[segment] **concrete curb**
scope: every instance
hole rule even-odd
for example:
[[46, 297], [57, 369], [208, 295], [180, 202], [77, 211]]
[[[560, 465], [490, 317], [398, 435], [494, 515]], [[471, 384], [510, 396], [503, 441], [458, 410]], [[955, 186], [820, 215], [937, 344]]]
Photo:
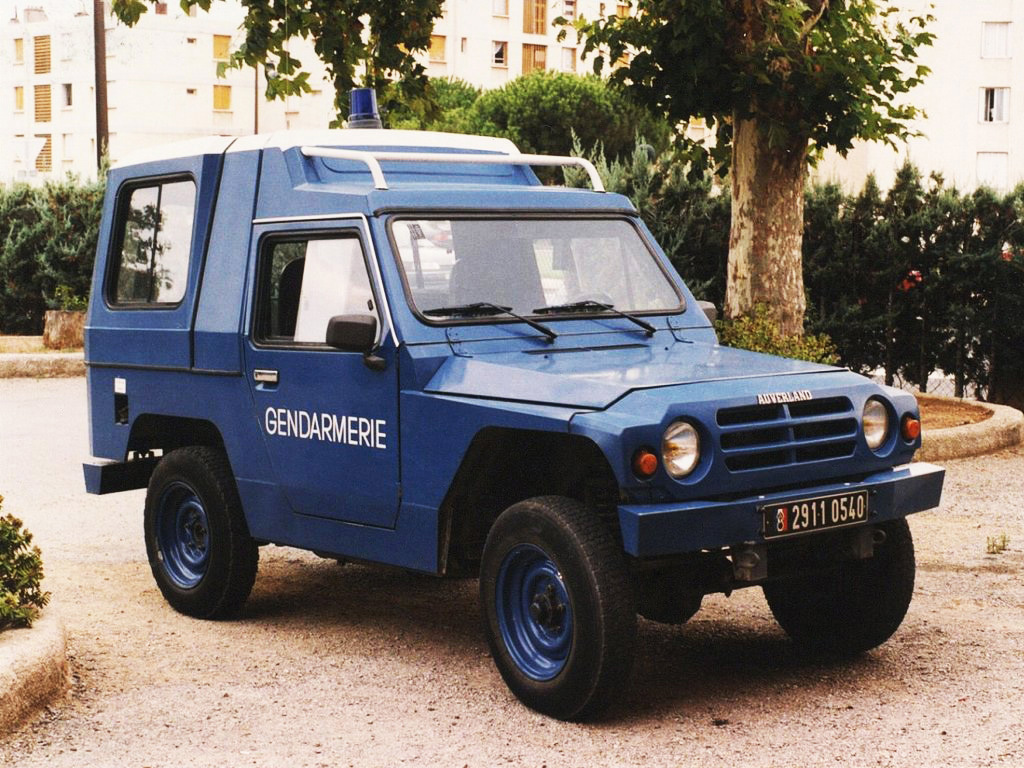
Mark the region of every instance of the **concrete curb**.
[[0, 354], [0, 378], [27, 377], [33, 378], [72, 377], [85, 375], [84, 353], [80, 352], [61, 353], [60, 352], [40, 354], [8, 353]]
[[991, 418], [972, 424], [929, 431], [925, 429], [922, 434], [922, 446], [914, 457], [921, 461], [941, 461], [991, 453], [1024, 442], [1024, 414], [1012, 407], [970, 400], [971, 404], [981, 406], [992, 413]]
[[0, 634], [0, 735], [8, 734], [37, 710], [59, 697], [68, 689], [70, 682], [70, 667], [67, 655], [67, 636], [62, 620], [52, 605], [46, 608], [30, 628], [3, 630]]

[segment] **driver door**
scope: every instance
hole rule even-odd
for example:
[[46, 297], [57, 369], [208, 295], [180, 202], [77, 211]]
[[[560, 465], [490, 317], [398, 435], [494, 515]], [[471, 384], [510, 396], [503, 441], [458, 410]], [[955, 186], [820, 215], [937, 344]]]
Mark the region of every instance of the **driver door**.
[[[254, 409], [276, 477], [294, 513], [381, 527], [395, 527], [399, 488], [396, 347], [390, 338], [380, 344], [385, 333], [371, 263], [367, 257], [366, 234], [357, 220], [350, 224], [331, 222], [329, 229], [295, 223], [261, 227], [255, 242], [257, 265], [253, 309], [245, 355]], [[375, 317], [383, 366], [367, 367], [363, 353], [338, 350], [325, 344], [328, 320], [336, 315], [360, 315]]]

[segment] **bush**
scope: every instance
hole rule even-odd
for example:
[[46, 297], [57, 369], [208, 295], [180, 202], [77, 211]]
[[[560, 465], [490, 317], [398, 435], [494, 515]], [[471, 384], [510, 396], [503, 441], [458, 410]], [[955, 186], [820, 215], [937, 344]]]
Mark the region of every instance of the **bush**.
[[[49, 600], [50, 594], [41, 590], [43, 571], [40, 549], [32, 544], [32, 535], [22, 528], [22, 522], [11, 515], [0, 517], [0, 629], [31, 626], [32, 622]], [[4, 498], [0, 497], [0, 508]]]
[[780, 334], [777, 325], [769, 308], [765, 305], [757, 305], [752, 315], [732, 320], [718, 321], [717, 326], [720, 342], [725, 345], [773, 355], [833, 365], [839, 362], [837, 351], [829, 338], [824, 335], [784, 336]]
[[542, 70], [516, 78], [500, 88], [484, 92], [471, 108], [469, 126], [473, 132], [510, 138], [523, 152], [563, 155], [571, 153], [574, 132], [585, 150], [592, 151], [600, 145], [609, 157], [616, 158], [632, 152], [637, 134], [642, 135], [658, 150], [666, 148], [672, 135], [669, 123], [633, 103], [623, 90], [594, 75], [580, 75]]
[[[45, 310], [58, 308], [76, 297], [81, 305], [89, 294], [91, 275], [98, 235], [104, 190], [103, 181], [83, 185], [70, 178], [37, 187], [19, 184], [9, 188], [0, 188], [0, 333], [42, 334]], [[62, 286], [63, 295], [57, 295]]]

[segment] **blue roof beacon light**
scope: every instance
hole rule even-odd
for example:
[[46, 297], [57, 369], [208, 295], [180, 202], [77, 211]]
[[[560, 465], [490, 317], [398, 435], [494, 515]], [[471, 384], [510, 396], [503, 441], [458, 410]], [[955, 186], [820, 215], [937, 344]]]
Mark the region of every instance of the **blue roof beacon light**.
[[383, 128], [378, 109], [375, 91], [371, 88], [356, 88], [351, 91], [350, 98], [350, 112], [347, 122], [347, 127], [351, 129], [379, 129]]

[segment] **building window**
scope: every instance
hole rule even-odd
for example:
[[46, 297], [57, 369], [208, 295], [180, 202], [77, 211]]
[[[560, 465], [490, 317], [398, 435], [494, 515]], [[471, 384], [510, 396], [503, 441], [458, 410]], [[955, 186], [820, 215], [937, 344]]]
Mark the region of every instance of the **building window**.
[[444, 62], [446, 51], [446, 37], [442, 35], [431, 35], [429, 51], [429, 60], [433, 62]]
[[493, 0], [492, 9], [493, 16], [508, 17], [508, 0]]
[[1008, 123], [1009, 115], [1010, 88], [1001, 87], [999, 88], [985, 88], [981, 89], [980, 121], [992, 123]]
[[574, 21], [576, 17], [576, 0], [563, 0], [563, 15], [566, 20], [570, 21]]
[[165, 2], [157, 2], [155, 5], [155, 13], [158, 15], [167, 15], [168, 8], [168, 4]]
[[221, 85], [213, 85], [213, 109], [219, 111], [227, 111], [231, 109], [231, 86]]
[[630, 3], [616, 3], [616, 15], [620, 18], [627, 18], [630, 14]]
[[38, 36], [34, 38], [34, 74], [45, 74], [51, 72], [51, 53], [50, 36], [46, 35], [44, 36]]
[[62, 107], [71, 107], [73, 104], [73, 93], [72, 84], [66, 82], [62, 87], [62, 94], [63, 96]]
[[14, 110], [20, 112], [24, 110], [24, 86], [14, 86]]
[[982, 33], [982, 58], [995, 59], [1009, 58], [1011, 54], [1010, 45], [1010, 22], [984, 22]]
[[42, 172], [47, 172], [52, 171], [52, 139], [50, 134], [42, 135], [37, 134], [34, 138], [43, 140], [43, 145], [36, 157], [35, 162], [35, 170]]
[[522, 74], [527, 74], [531, 72], [546, 69], [546, 46], [530, 44], [523, 44], [522, 69]]
[[524, 0], [524, 19], [523, 32], [530, 34], [546, 34], [547, 28], [547, 4], [546, 0]]
[[51, 121], [51, 89], [50, 85], [37, 85], [33, 86], [34, 96], [34, 120], [38, 123], [46, 123]]
[[460, 41], [460, 52], [465, 53], [467, 49], [467, 38], [462, 37]]
[[227, 85], [213, 85], [213, 109], [217, 111], [227, 111], [231, 109], [231, 86]]
[[213, 37], [213, 59], [219, 61], [227, 61], [229, 57], [231, 37], [227, 35], [219, 35], [215, 34]]
[[1009, 157], [1008, 153], [990, 152], [978, 152], [977, 157], [977, 178], [979, 186], [988, 186], [999, 190], [1008, 188], [1008, 175]]
[[197, 38], [193, 37], [187, 37], [186, 39], [186, 43], [192, 45], [196, 44], [197, 42]]
[[492, 64], [495, 66], [507, 67], [508, 63], [507, 50], [508, 43], [504, 41], [492, 41]]
[[21, 37], [14, 39], [14, 63], [19, 64], [24, 63], [24, 41]]
[[196, 95], [197, 93], [197, 89], [195, 88], [187, 88], [186, 91], [187, 95]]
[[569, 72], [576, 72], [576, 48], [562, 48], [562, 70]]

